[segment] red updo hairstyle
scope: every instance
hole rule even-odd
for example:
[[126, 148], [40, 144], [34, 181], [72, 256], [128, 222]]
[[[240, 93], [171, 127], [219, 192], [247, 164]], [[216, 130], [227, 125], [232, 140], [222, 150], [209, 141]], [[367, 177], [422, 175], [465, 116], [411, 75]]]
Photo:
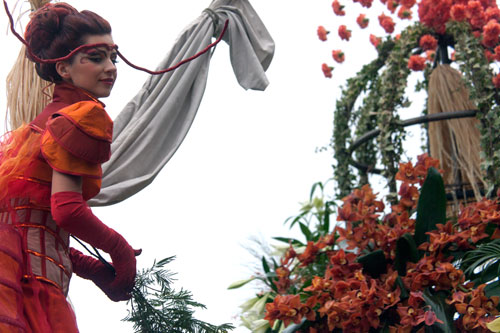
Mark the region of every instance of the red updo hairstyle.
[[[90, 11], [85, 10], [80, 12], [71, 6], [65, 3], [58, 3], [54, 4], [48, 3], [33, 13], [29, 22], [26, 28], [25, 38], [33, 53], [40, 58], [45, 59], [49, 59], [63, 57], [67, 55], [76, 48], [84, 44], [84, 38], [90, 35], [102, 35], [111, 33], [111, 26], [107, 21], [95, 13]], [[36, 70], [39, 76], [45, 80], [53, 82], [58, 82], [62, 80], [55, 68], [55, 64], [44, 64], [36, 63]], [[32, 60], [28, 53], [25, 55]]]

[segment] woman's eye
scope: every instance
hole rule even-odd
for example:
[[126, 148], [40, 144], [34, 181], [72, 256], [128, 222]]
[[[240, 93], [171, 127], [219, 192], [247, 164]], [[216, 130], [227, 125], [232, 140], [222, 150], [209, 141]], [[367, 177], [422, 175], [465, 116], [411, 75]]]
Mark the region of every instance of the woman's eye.
[[89, 60], [95, 63], [100, 63], [102, 61], [102, 57], [98, 56], [92, 56], [88, 57]]

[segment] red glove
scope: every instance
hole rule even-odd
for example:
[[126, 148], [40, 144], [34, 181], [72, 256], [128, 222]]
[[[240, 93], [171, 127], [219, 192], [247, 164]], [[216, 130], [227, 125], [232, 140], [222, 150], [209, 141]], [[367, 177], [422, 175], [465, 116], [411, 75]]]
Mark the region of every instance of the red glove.
[[118, 233], [104, 224], [94, 215], [84, 200], [81, 193], [75, 192], [56, 192], [51, 197], [51, 211], [54, 219], [58, 226], [84, 241], [110, 254], [116, 273], [114, 280], [109, 285], [108, 292], [104, 291], [112, 301], [128, 300], [131, 296], [130, 293], [133, 289], [136, 272], [136, 265], [135, 252], [123, 237]]
[[70, 257], [72, 264], [73, 268], [73, 272], [82, 278], [86, 279], [91, 280], [107, 295], [112, 298], [113, 294], [110, 288], [110, 283], [114, 280], [115, 276], [114, 272], [110, 268], [105, 266], [102, 262], [91, 257], [83, 254], [79, 251], [73, 248], [70, 248]]

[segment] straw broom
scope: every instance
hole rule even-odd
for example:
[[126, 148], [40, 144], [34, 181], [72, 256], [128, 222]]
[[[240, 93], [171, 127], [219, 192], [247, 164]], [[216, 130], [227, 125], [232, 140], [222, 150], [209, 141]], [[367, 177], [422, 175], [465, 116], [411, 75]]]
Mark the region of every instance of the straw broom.
[[[20, 51], [17, 59], [6, 79], [7, 107], [7, 116], [9, 120], [11, 130], [18, 128], [24, 123], [30, 123], [36, 116], [51, 100], [53, 85], [49, 82], [42, 79], [37, 75], [35, 68], [35, 64], [27, 59], [25, 55], [25, 46], [23, 45]], [[32, 12], [37, 9], [50, 2], [50, 0], [29, 0]]]
[[[478, 128], [478, 120], [474, 118], [463, 118], [429, 123], [429, 139], [431, 155], [441, 161], [441, 166], [444, 171], [444, 182], [449, 188], [466, 190], [472, 189], [476, 200], [480, 200], [482, 196], [480, 189], [486, 186], [480, 167], [480, 134]], [[429, 114], [466, 110], [472, 110], [478, 108], [470, 101], [468, 91], [463, 82], [461, 74], [447, 64], [439, 64], [430, 74], [429, 87], [428, 110]]]

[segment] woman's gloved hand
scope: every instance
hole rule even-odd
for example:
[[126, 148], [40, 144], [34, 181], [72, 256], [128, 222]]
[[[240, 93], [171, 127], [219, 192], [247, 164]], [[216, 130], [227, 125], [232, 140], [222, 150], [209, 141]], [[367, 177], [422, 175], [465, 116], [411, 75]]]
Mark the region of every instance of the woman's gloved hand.
[[[107, 283], [104, 283], [107, 296], [114, 301], [127, 300], [131, 298], [131, 292], [134, 286], [136, 273], [136, 252], [121, 235], [111, 228], [108, 227], [95, 216], [84, 200], [81, 193], [76, 192], [67, 191], [54, 193], [51, 197], [51, 209], [52, 215], [57, 225], [82, 240], [108, 253], [111, 257], [113, 266], [115, 269], [116, 275], [107, 288]], [[95, 268], [93, 263], [92, 267]]]

